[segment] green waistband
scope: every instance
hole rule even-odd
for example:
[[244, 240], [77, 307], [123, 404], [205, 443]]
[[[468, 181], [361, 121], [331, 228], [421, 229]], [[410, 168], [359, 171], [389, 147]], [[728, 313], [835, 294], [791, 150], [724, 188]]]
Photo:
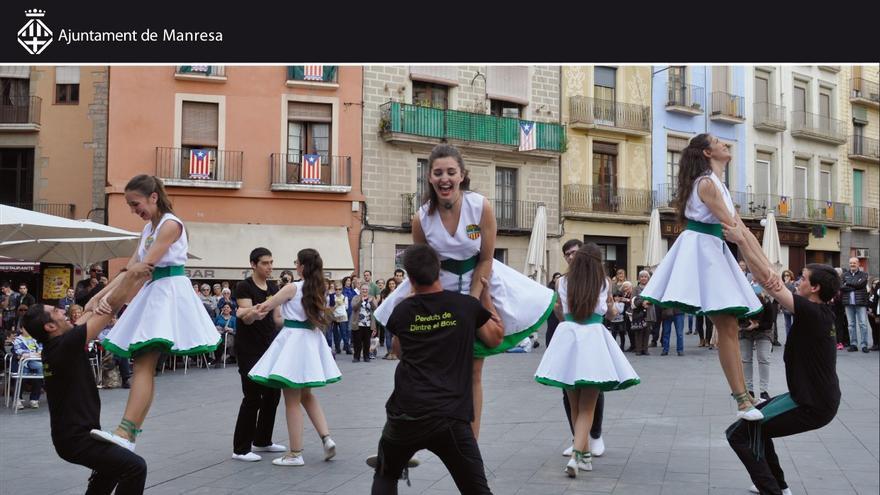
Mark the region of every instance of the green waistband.
[[565, 321], [568, 321], [586, 325], [587, 324], [601, 324], [603, 320], [603, 315], [595, 313], [592, 314], [584, 320], [580, 321], [576, 321], [573, 314], [569, 313], [565, 313], [564, 316]]
[[292, 320], [284, 319], [284, 327], [292, 328], [313, 329], [314, 325], [307, 321]]
[[163, 278], [175, 276], [185, 276], [185, 269], [184, 265], [174, 265], [176, 266], [154, 267], [152, 274], [152, 280], [154, 281]]
[[723, 232], [721, 224], [716, 224], [704, 223], [692, 220], [687, 220], [686, 230], [690, 230], [715, 236], [723, 240]]
[[462, 275], [471, 271], [475, 268], [479, 259], [479, 252], [477, 255], [465, 260], [459, 260], [449, 259], [441, 261], [441, 268], [447, 271], [458, 275]]

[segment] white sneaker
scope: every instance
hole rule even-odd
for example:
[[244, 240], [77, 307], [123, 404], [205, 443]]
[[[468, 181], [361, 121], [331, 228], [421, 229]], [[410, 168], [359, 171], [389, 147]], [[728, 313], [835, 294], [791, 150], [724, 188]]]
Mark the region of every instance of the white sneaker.
[[[751, 485], [748, 490], [752, 493], [760, 493], [756, 486], [755, 485]], [[786, 488], [782, 490], [782, 494], [785, 495], [792, 495], [790, 488]]]
[[571, 457], [568, 462], [564, 470], [565, 473], [571, 478], [576, 478], [578, 470], [578, 463], [574, 457]]
[[763, 419], [764, 417], [763, 413], [759, 410], [753, 407], [746, 410], [737, 411], [736, 416], [739, 419], [743, 419], [747, 421], [757, 421]]
[[590, 448], [592, 456], [598, 457], [603, 455], [605, 451], [605, 446], [604, 441], [601, 434], [599, 438], [594, 438], [590, 437]]
[[25, 407], [22, 400], [16, 400], [14, 405], [14, 409], [17, 410], [21, 410], [25, 408]]
[[113, 433], [107, 432], [97, 429], [91, 429], [90, 434], [91, 438], [108, 443], [113, 443], [119, 446], [127, 449], [133, 453], [135, 449], [135, 443], [128, 440]]
[[274, 459], [272, 462], [273, 465], [284, 466], [303, 466], [304, 462], [303, 458], [301, 454], [294, 454], [293, 452], [289, 452], [281, 457]]
[[572, 455], [573, 451], [573, 445], [571, 445], [563, 451], [562, 455], [565, 457], [569, 457]]
[[336, 454], [336, 444], [328, 435], [323, 442], [323, 446], [325, 455], [324, 460], [327, 461], [331, 460]]
[[273, 443], [268, 446], [258, 446], [252, 445], [251, 452], [287, 452], [288, 450], [286, 446], [278, 444]]
[[29, 403], [30, 407], [33, 408], [39, 408], [39, 401], [37, 400], [31, 400]]
[[252, 452], [249, 452], [245, 454], [232, 454], [231, 458], [234, 460], [249, 462], [254, 462], [261, 461], [262, 457]]
[[583, 471], [591, 471], [593, 470], [592, 466], [591, 457], [584, 456], [578, 463], [578, 470]]

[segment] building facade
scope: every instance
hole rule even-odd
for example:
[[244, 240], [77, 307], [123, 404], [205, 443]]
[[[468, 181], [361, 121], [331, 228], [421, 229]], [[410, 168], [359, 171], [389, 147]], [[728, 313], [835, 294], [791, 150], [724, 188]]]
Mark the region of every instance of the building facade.
[[[370, 269], [378, 279], [390, 276], [401, 264], [400, 255], [407, 246], [412, 244], [411, 219], [422, 202], [427, 185], [427, 159], [433, 147], [442, 142], [453, 144], [461, 150], [471, 181], [471, 189], [489, 198], [495, 212], [498, 228], [495, 257], [518, 270], [524, 270], [530, 235], [538, 205], [544, 203], [547, 213], [548, 239], [546, 257], [550, 267], [557, 266], [559, 223], [559, 159], [565, 145], [564, 129], [560, 122], [560, 69], [556, 66], [475, 66], [368, 66], [364, 68], [363, 155], [363, 191], [366, 198], [359, 264], [361, 270]], [[521, 122], [534, 122], [535, 144], [520, 152]]]
[[361, 96], [362, 68], [315, 65], [282, 67], [186, 66], [160, 67], [111, 67], [108, 167], [106, 188], [109, 218], [112, 224], [140, 232], [143, 221], [130, 213], [123, 194], [128, 179], [143, 172], [162, 178], [178, 215], [186, 224], [190, 240], [190, 252], [197, 257], [187, 263], [189, 277], [201, 280], [240, 280], [249, 274], [248, 253], [258, 245], [273, 251], [277, 276], [280, 269], [291, 268], [298, 249], [314, 247], [322, 254], [326, 275], [337, 280], [354, 270], [353, 257], [357, 251], [360, 223]]
[[[108, 68], [100, 66], [87, 67], [71, 66], [0, 66], [0, 203], [73, 219], [87, 218], [100, 223], [104, 222], [104, 179], [107, 155]], [[0, 265], [0, 280], [16, 283], [27, 279], [32, 293], [39, 295], [39, 263]], [[70, 271], [71, 280], [77, 275]]]
[[[651, 68], [646, 66], [563, 66], [562, 71], [562, 117], [567, 126], [567, 149], [563, 156], [561, 180], [564, 241], [573, 238], [596, 243], [602, 250], [606, 272], [612, 274], [619, 268], [625, 269], [631, 280], [643, 265], [647, 226], [652, 208], [651, 151]], [[564, 266], [557, 266], [556, 270], [564, 272]]]

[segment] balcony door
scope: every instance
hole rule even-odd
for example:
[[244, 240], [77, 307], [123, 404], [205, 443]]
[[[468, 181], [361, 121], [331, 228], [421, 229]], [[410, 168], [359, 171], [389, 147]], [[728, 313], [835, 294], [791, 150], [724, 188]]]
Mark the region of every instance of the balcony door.
[[517, 198], [517, 169], [513, 168], [496, 167], [496, 184], [495, 211], [498, 228], [514, 228], [517, 224], [517, 210], [516, 206]]
[[34, 148], [0, 148], [0, 203], [30, 209], [33, 202], [34, 160]]
[[673, 66], [668, 69], [668, 105], [689, 106], [687, 95], [686, 67], [682, 66]]
[[616, 69], [608, 67], [596, 67], [594, 73], [594, 100], [593, 115], [595, 123], [610, 126], [614, 126], [616, 121], [615, 117], [616, 113], [615, 109], [616, 101]]
[[793, 124], [797, 124], [795, 128], [803, 128], [807, 118], [805, 113], [806, 109], [806, 88], [799, 86], [795, 86], [793, 92], [793, 109], [794, 113], [793, 118]]
[[618, 150], [616, 144], [597, 142], [593, 142], [593, 195], [593, 211], [616, 211], [617, 196], [616, 192], [617, 186], [617, 160]]
[[794, 214], [795, 218], [806, 218], [807, 211], [808, 185], [808, 161], [797, 158], [794, 170], [794, 182], [793, 205]]

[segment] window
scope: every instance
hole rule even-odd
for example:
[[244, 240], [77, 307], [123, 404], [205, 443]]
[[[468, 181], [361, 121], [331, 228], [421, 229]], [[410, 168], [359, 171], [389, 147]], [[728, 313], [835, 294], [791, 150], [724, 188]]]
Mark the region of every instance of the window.
[[428, 174], [428, 159], [417, 159], [416, 178], [416, 189], [415, 204], [420, 205], [430, 186], [427, 178]]
[[627, 269], [628, 238], [624, 237], [598, 236], [584, 236], [584, 243], [593, 242], [597, 244], [602, 253], [602, 259], [606, 276], [612, 276], [616, 273], [617, 269]]
[[56, 77], [55, 100], [55, 104], [77, 104], [79, 101], [79, 95], [80, 73], [79, 67], [56, 67], [55, 72]]
[[511, 228], [516, 227], [517, 217], [517, 210], [516, 206], [517, 194], [517, 169], [513, 168], [496, 167], [496, 187], [495, 210], [498, 228]]
[[5, 123], [25, 123], [29, 122], [29, 110], [30, 104], [29, 83], [29, 79], [23, 78], [0, 78], [0, 122]]
[[491, 115], [498, 117], [518, 118], [522, 118], [524, 106], [516, 103], [500, 100], [490, 100], [491, 104], [490, 105]]
[[608, 67], [596, 67], [594, 73], [594, 118], [597, 124], [601, 124], [613, 126], [615, 122], [616, 81], [616, 69]]
[[413, 81], [413, 104], [420, 106], [429, 107], [446, 110], [448, 107], [448, 94], [449, 88], [443, 85], [419, 81]]
[[671, 135], [667, 137], [666, 178], [666, 183], [670, 185], [670, 191], [674, 191], [676, 187], [680, 161], [682, 152], [687, 146], [689, 141], [688, 138]]
[[593, 142], [593, 192], [592, 197], [594, 211], [615, 211], [617, 200], [616, 194], [617, 180], [617, 145], [608, 143], [597, 142]]
[[507, 264], [508, 253], [507, 249], [500, 248], [496, 248], [493, 254], [493, 258], [501, 262], [502, 263]]
[[714, 92], [720, 92], [729, 93], [729, 66], [712, 66], [712, 88]]
[[861, 155], [865, 154], [864, 129], [865, 125], [853, 122], [853, 154], [857, 155]]
[[753, 203], [750, 207], [751, 213], [759, 213], [763, 214], [773, 203], [771, 196], [777, 192], [775, 168], [773, 164], [773, 157], [771, 153], [761, 151], [757, 151], [756, 156], [754, 174], [754, 187], [755, 197]]
[[671, 66], [668, 70], [668, 101], [667, 105], [689, 106], [686, 73], [686, 66]]
[[181, 170], [189, 170], [189, 173], [181, 172], [181, 178], [194, 179], [216, 179], [216, 165], [218, 146], [219, 104], [202, 102], [184, 101], [182, 105], [182, 117], [181, 156], [182, 164], [191, 164], [191, 155], [199, 150], [207, 151], [208, 155], [208, 171], [207, 176], [203, 176], [200, 172], [184, 165]]
[[331, 149], [330, 136], [332, 121], [332, 105], [294, 101], [289, 101], [288, 108], [287, 163], [294, 166], [289, 166], [287, 172], [288, 183], [300, 183], [301, 175], [300, 167], [303, 162], [303, 155], [319, 155], [321, 162], [321, 168], [318, 179], [318, 184], [330, 183], [331, 167]]
[[796, 158], [794, 170], [794, 184], [793, 199], [794, 197], [793, 208], [794, 212], [798, 217], [806, 217], [806, 203], [805, 199], [809, 197], [808, 192], [808, 175], [809, 161], [802, 158]]
[[853, 169], [853, 206], [856, 207], [861, 216], [860, 206], [861, 208], [863, 205], [863, 187], [865, 174], [864, 170]]
[[760, 103], [768, 103], [771, 101], [770, 96], [770, 74], [763, 71], [755, 71], [755, 102]]
[[826, 201], [833, 201], [834, 198], [833, 193], [833, 164], [825, 162], [820, 164], [819, 179], [819, 199]]
[[829, 130], [831, 126], [830, 116], [831, 118], [831, 90], [827, 88], [821, 88], [819, 96], [819, 127], [824, 130]]
[[[18, 204], [29, 205], [33, 203], [34, 148], [0, 148], [0, 202], [14, 206]], [[30, 206], [21, 206], [26, 209]]]
[[403, 264], [403, 256], [407, 248], [408, 248], [412, 245], [404, 245], [396, 244], [395, 247], [395, 269], [404, 269]]
[[793, 91], [793, 118], [796, 124], [800, 124], [799, 127], [803, 127], [806, 122], [806, 115], [807, 101], [806, 97], [807, 93], [805, 86], [795, 85]]

